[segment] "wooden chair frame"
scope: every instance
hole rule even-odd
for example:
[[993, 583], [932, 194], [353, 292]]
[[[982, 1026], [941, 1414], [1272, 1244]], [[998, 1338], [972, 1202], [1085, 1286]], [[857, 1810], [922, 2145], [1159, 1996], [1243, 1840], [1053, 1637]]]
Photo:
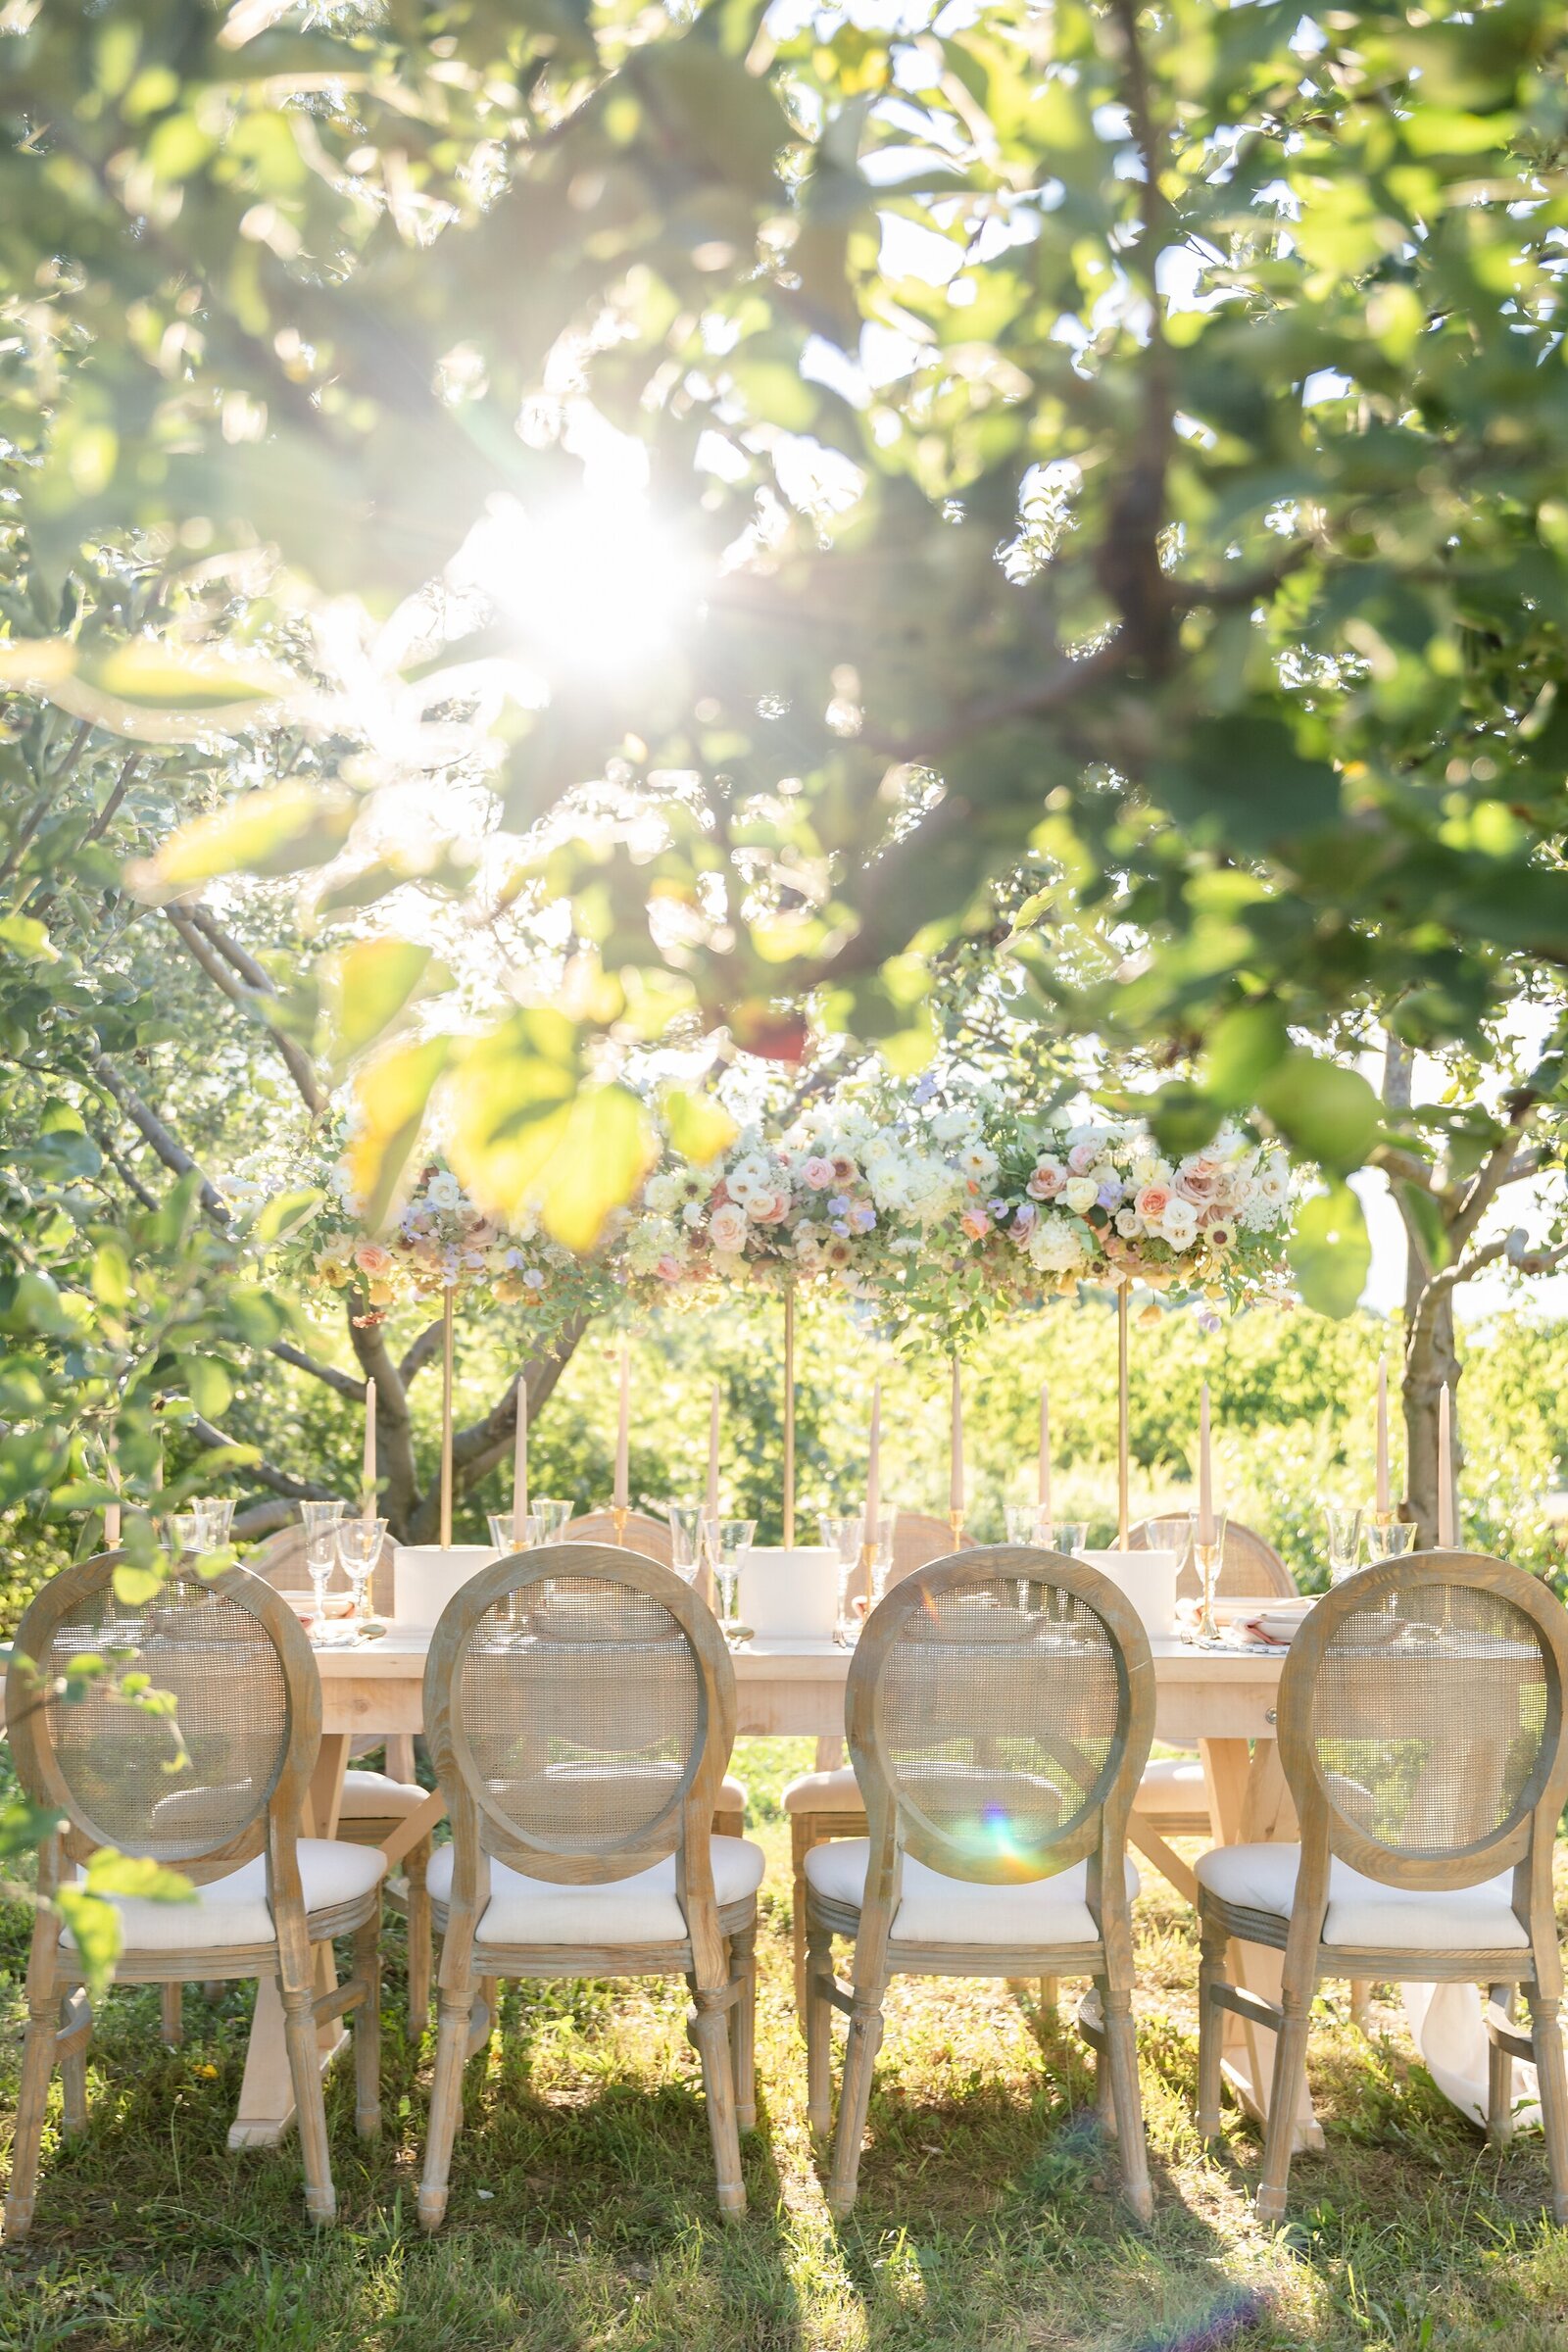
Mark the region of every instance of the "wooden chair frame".
[[[1198, 1900], [1198, 1883], [1192, 1865], [1168, 1843], [1171, 1837], [1200, 1837], [1212, 1842], [1214, 1832], [1207, 1804], [1186, 1813], [1147, 1814], [1136, 1795], [1129, 1830], [1129, 1842], [1156, 1868], [1181, 1896], [1196, 1908]], [[1233, 1536], [1246, 1540], [1263, 1581], [1259, 1590], [1271, 1590], [1278, 1597], [1298, 1598], [1298, 1587], [1286, 1561], [1266, 1539], [1239, 1522], [1232, 1522], [1227, 1529], [1227, 1544]], [[1132, 1548], [1149, 1548], [1150, 1522], [1144, 1520], [1130, 1530], [1129, 1543]]]
[[[789, 1812], [792, 1846], [792, 1949], [797, 2019], [804, 2034], [807, 1994], [805, 1856], [816, 1845], [837, 1838], [864, 1836], [866, 1820], [863, 1806], [823, 1807]], [[950, 1523], [930, 1514], [900, 1511], [895, 1521], [894, 1555], [887, 1591], [895, 1590], [906, 1577], [937, 1560], [975, 1547], [973, 1538], [954, 1537]], [[813, 1771], [839, 1770], [844, 1760], [844, 1741], [838, 1735], [826, 1735], [818, 1739]], [[920, 1554], [902, 1567], [899, 1560], [900, 1541]]]
[[[974, 1549], [919, 1569], [886, 1595], [865, 1626], [852, 1662], [846, 1697], [847, 1730], [854, 1768], [865, 1797], [870, 1851], [860, 1908], [807, 1892], [808, 2116], [814, 2129], [826, 2132], [830, 2109], [831, 2010], [840, 2008], [850, 2020], [828, 2193], [829, 2207], [840, 2218], [853, 2209], [886, 1985], [895, 1974], [954, 1977], [1090, 1976], [1099, 1996], [1099, 2020], [1081, 2003], [1078, 2026], [1097, 2055], [1101, 2114], [1119, 2138], [1126, 2195], [1136, 2218], [1147, 2223], [1152, 2210], [1131, 2005], [1135, 1970], [1124, 1866], [1128, 1813], [1152, 1736], [1156, 1688], [1147, 1635], [1132, 1605], [1102, 1573], [1083, 1562], [1033, 1547], [1001, 1545]], [[881, 1751], [876, 1717], [877, 1689], [888, 1655], [911, 1617], [956, 1587], [989, 1576], [1030, 1578], [1075, 1597], [1098, 1615], [1110, 1640], [1119, 1689], [1118, 1719], [1101, 1795], [1077, 1823], [1040, 1848], [1033, 1873], [975, 1858], [961, 1870], [949, 1844], [929, 1839], [918, 1821], [900, 1804]], [[899, 1942], [890, 1932], [901, 1901], [903, 1857], [906, 1850], [956, 1880], [982, 1883], [1044, 1877], [1087, 1859], [1087, 1901], [1101, 1934], [1094, 1942], [1048, 1947]], [[854, 1987], [839, 1984], [832, 1966], [832, 1936], [855, 1938]]]
[[[468, 1582], [444, 1610], [431, 1642], [424, 1676], [425, 1737], [452, 1824], [455, 1857], [450, 1901], [435, 1908], [442, 1936], [439, 2030], [418, 2218], [427, 2231], [438, 2229], [446, 2211], [452, 2145], [461, 2121], [463, 2065], [487, 2035], [496, 1979], [683, 1975], [694, 1999], [687, 2032], [701, 2059], [721, 2213], [736, 2218], [745, 2211], [738, 2132], [755, 2124], [756, 1894], [720, 1908], [715, 1899], [710, 1847], [714, 1804], [733, 1741], [737, 1709], [732, 1662], [713, 1615], [675, 1572], [628, 1548], [580, 1543], [531, 1550], [501, 1560]], [[594, 1578], [656, 1600], [678, 1624], [700, 1677], [700, 1727], [686, 1777], [649, 1837], [588, 1852], [521, 1838], [483, 1807], [456, 1698], [464, 1650], [482, 1618], [504, 1596], [560, 1577]], [[674, 1853], [677, 1897], [689, 1933], [679, 1941], [652, 1944], [481, 1946], [483, 1980], [473, 1978], [476, 1932], [489, 1900], [492, 1856], [531, 1877], [564, 1885], [613, 1884]]]
[[[1553, 1840], [1568, 1789], [1563, 1695], [1568, 1677], [1568, 1613], [1542, 1582], [1509, 1563], [1476, 1553], [1418, 1552], [1376, 1564], [1336, 1586], [1316, 1606], [1294, 1640], [1279, 1685], [1278, 1727], [1281, 1760], [1300, 1823], [1300, 1861], [1290, 1918], [1252, 1910], [1200, 1889], [1199, 2128], [1211, 2140], [1220, 2130], [1222, 2011], [1228, 2010], [1275, 2032], [1276, 2047], [1257, 2210], [1267, 2220], [1285, 2215], [1293, 2130], [1305, 2071], [1310, 2006], [1316, 1984], [1325, 1978], [1369, 1982], [1411, 1975], [1411, 1949], [1355, 1949], [1322, 1942], [1333, 1856], [1389, 1886], [1441, 1890], [1475, 1885], [1513, 1865], [1512, 1908], [1528, 1938], [1527, 1950], [1419, 1950], [1421, 1980], [1485, 1983], [1489, 1989], [1489, 2138], [1500, 2146], [1511, 2132], [1512, 2060], [1533, 2060], [1538, 2069], [1555, 2220], [1568, 2223], [1568, 2092], [1560, 2019], [1563, 1978], [1552, 1900]], [[1315, 1686], [1328, 1644], [1347, 1617], [1369, 1602], [1422, 1586], [1458, 1586], [1498, 1593], [1528, 1617], [1543, 1638], [1547, 1718], [1536, 1768], [1509, 1820], [1492, 1836], [1436, 1857], [1402, 1854], [1364, 1834], [1333, 1803], [1311, 1740]], [[1284, 1951], [1282, 1993], [1278, 2008], [1226, 1980], [1225, 1949], [1232, 1937]], [[1531, 2033], [1521, 2033], [1511, 2017], [1513, 1987], [1522, 1985], [1531, 2013]]]
[[[118, 1983], [174, 1984], [275, 1977], [282, 2004], [288, 2058], [299, 2118], [307, 2213], [318, 2224], [335, 2219], [318, 2035], [318, 2028], [355, 2009], [356, 2125], [365, 2138], [379, 2132], [379, 1888], [311, 1916], [305, 1911], [297, 1851], [299, 1826], [320, 1741], [321, 1690], [308, 1638], [286, 1601], [261, 1579], [235, 1567], [204, 1586], [255, 1618], [277, 1656], [284, 1676], [286, 1716], [282, 1759], [274, 1783], [243, 1828], [219, 1847], [167, 1841], [154, 1857], [201, 1886], [263, 1853], [274, 1937], [267, 1943], [167, 1952], [123, 1952], [115, 1970]], [[63, 2075], [65, 2130], [78, 2132], [86, 2124], [86, 2054], [92, 2022], [81, 1972], [49, 1902], [66, 1870], [111, 1842], [81, 1810], [59, 1766], [45, 1705], [29, 1662], [44, 1658], [60, 1623], [107, 1588], [124, 1554], [117, 1549], [74, 1564], [49, 1581], [30, 1602], [18, 1631], [6, 1684], [7, 1721], [18, 1774], [30, 1799], [67, 1817], [42, 1849], [26, 1985], [28, 2015], [5, 2218], [7, 2238], [22, 2238], [31, 2225], [49, 2081], [58, 2061]], [[354, 1972], [344, 1984], [317, 1996], [313, 1950], [341, 1935], [354, 1938]]]

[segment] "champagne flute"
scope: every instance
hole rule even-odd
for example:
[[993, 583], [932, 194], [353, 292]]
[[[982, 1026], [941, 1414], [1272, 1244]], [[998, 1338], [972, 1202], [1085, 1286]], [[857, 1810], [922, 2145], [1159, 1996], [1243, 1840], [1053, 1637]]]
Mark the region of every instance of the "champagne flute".
[[833, 1639], [837, 1646], [852, 1647], [858, 1638], [860, 1622], [851, 1614], [849, 1603], [849, 1586], [860, 1558], [864, 1521], [860, 1514], [840, 1515], [820, 1513], [819, 1530], [823, 1546], [836, 1551], [838, 1566], [838, 1597]]
[[370, 1613], [369, 1583], [381, 1552], [389, 1523], [385, 1519], [361, 1516], [339, 1522], [337, 1529], [338, 1554], [353, 1592], [353, 1608], [351, 1614], [352, 1639], [363, 1639], [383, 1630]]
[[756, 1520], [722, 1519], [717, 1520], [714, 1567], [720, 1601], [720, 1623], [727, 1644], [733, 1648], [750, 1636], [750, 1629], [740, 1623], [737, 1613], [738, 1577], [745, 1558], [752, 1546], [756, 1530]]

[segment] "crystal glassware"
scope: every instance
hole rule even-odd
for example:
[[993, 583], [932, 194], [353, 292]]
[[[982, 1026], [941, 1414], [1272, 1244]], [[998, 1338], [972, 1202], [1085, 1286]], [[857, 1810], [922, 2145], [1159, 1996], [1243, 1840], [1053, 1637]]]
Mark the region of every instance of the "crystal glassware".
[[1414, 1523], [1400, 1520], [1392, 1514], [1380, 1515], [1374, 1511], [1363, 1513], [1362, 1526], [1369, 1557], [1369, 1564], [1382, 1559], [1403, 1557], [1416, 1548], [1418, 1532]]
[[311, 1638], [318, 1645], [327, 1645], [341, 1639], [340, 1629], [330, 1626], [325, 1609], [326, 1591], [337, 1563], [337, 1529], [346, 1506], [342, 1500], [303, 1502], [300, 1507], [306, 1538], [306, 1565], [316, 1596], [316, 1612], [310, 1628]]
[[[1195, 1637], [1200, 1643], [1219, 1644], [1221, 1637], [1212, 1615], [1212, 1605], [1222, 1573], [1228, 1513], [1221, 1509], [1210, 1513], [1210, 1535], [1205, 1539], [1200, 1532], [1200, 1522], [1197, 1514], [1191, 1516], [1190, 1557], [1197, 1570], [1199, 1581], [1199, 1614]], [[1179, 1520], [1152, 1522], [1151, 1534], [1162, 1526], [1182, 1524]]]
[[370, 1603], [370, 1581], [381, 1552], [389, 1523], [384, 1519], [362, 1516], [341, 1520], [336, 1530], [339, 1558], [354, 1593], [350, 1623], [354, 1640], [366, 1638], [370, 1632], [382, 1630], [372, 1615]]
[[536, 1545], [540, 1540], [538, 1515], [531, 1510], [521, 1517], [513, 1511], [487, 1514], [491, 1546], [503, 1557]]
[[1326, 1505], [1323, 1510], [1327, 1529], [1331, 1584], [1336, 1584], [1356, 1573], [1359, 1563], [1364, 1513], [1360, 1506]]
[[537, 1541], [541, 1544], [557, 1544], [563, 1541], [565, 1529], [573, 1516], [574, 1507], [572, 1501], [554, 1498], [534, 1497], [530, 1499], [529, 1515], [538, 1522], [539, 1530]]
[[716, 1524], [716, 1539], [713, 1564], [719, 1598], [719, 1621], [727, 1643], [733, 1647], [748, 1636], [749, 1630], [740, 1623], [737, 1612], [738, 1577], [745, 1558], [754, 1544], [756, 1520], [721, 1519]]
[[667, 1505], [667, 1518], [671, 1536], [671, 1566], [689, 1585], [694, 1583], [703, 1560], [705, 1541], [711, 1548], [711, 1521], [705, 1505], [688, 1503]]
[[836, 1551], [838, 1564], [838, 1598], [833, 1640], [840, 1646], [853, 1646], [858, 1633], [858, 1622], [850, 1611], [849, 1588], [860, 1558], [864, 1519], [860, 1514], [841, 1515], [820, 1513], [818, 1523], [822, 1546]]
[[231, 1497], [203, 1497], [194, 1499], [191, 1507], [206, 1523], [203, 1548], [210, 1550], [224, 1547], [230, 1542], [235, 1503]]
[[1070, 1557], [1082, 1550], [1087, 1543], [1088, 1523], [1084, 1521], [1056, 1520], [1035, 1503], [1009, 1503], [1004, 1506], [1007, 1540], [1009, 1544], [1054, 1551]]
[[866, 1571], [868, 1592], [867, 1600], [868, 1612], [879, 1604], [884, 1595], [892, 1566], [897, 1508], [891, 1505], [877, 1511], [874, 1523], [868, 1518], [862, 1523], [861, 1562]]

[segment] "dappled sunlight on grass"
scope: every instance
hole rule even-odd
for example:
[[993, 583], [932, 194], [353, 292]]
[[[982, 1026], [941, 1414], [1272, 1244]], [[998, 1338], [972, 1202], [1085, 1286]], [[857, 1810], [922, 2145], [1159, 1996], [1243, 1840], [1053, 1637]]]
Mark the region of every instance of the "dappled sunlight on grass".
[[[744, 2144], [749, 2218], [733, 2230], [717, 2222], [706, 2119], [680, 1984], [508, 1986], [498, 2033], [470, 2071], [447, 2229], [427, 2242], [414, 2221], [432, 2042], [411, 2051], [402, 2024], [402, 1928], [389, 1927], [383, 2141], [368, 2152], [354, 2137], [348, 2073], [333, 2076], [327, 2100], [343, 2225], [317, 2238], [302, 2220], [295, 2147], [231, 2157], [223, 2140], [237, 2092], [251, 1993], [231, 1987], [215, 2006], [190, 1989], [184, 2049], [161, 2050], [152, 1993], [115, 1993], [93, 2048], [90, 2132], [74, 2148], [48, 2141], [34, 2238], [0, 2261], [0, 2344], [15, 2352], [64, 2344], [103, 2352], [1561, 2352], [1568, 2335], [1568, 2234], [1541, 2224], [1546, 2174], [1539, 2135], [1494, 2157], [1413, 2066], [1397, 2004], [1381, 1988], [1370, 2043], [1351, 2024], [1342, 1988], [1328, 1987], [1313, 2043], [1311, 2075], [1329, 2145], [1296, 2165], [1289, 2227], [1272, 2232], [1251, 2216], [1259, 2142], [1233, 2109], [1217, 2154], [1202, 2151], [1193, 2124], [1196, 1956], [1190, 1917], [1151, 1872], [1138, 1910], [1142, 2073], [1156, 2198], [1154, 2229], [1136, 2233], [1118, 2198], [1116, 2152], [1101, 2138], [1087, 2056], [1068, 2023], [1079, 1987], [1064, 1984], [1061, 2025], [1049, 2023], [1034, 1985], [906, 1981], [893, 1987], [856, 2214], [832, 2224], [804, 2109], [804, 2054], [789, 1995], [787, 1838], [776, 1800], [808, 1743], [759, 1740], [738, 1755], [769, 1859], [760, 1942], [760, 2128]], [[7, 2033], [0, 2101], [12, 2100], [25, 1921], [6, 1915], [0, 2005]]]

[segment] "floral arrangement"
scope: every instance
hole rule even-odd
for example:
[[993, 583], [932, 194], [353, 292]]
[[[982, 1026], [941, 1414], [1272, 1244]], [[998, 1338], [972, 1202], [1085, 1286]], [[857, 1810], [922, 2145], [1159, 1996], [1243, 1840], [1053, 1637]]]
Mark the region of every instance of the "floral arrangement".
[[425, 1163], [388, 1232], [368, 1235], [345, 1162], [342, 1132], [320, 1138], [314, 1157], [289, 1161], [290, 1190], [246, 1170], [224, 1181], [229, 1199], [257, 1210], [256, 1227], [282, 1265], [316, 1298], [362, 1292], [368, 1321], [404, 1302], [478, 1298], [524, 1306], [541, 1335], [629, 1297], [637, 1303], [700, 1298], [718, 1286], [829, 1288], [876, 1312], [896, 1330], [957, 1345], [1003, 1312], [1086, 1284], [1125, 1285], [1235, 1304], [1281, 1291], [1290, 1178], [1286, 1154], [1229, 1127], [1200, 1151], [1172, 1160], [1142, 1121], [1017, 1113], [997, 1086], [927, 1078], [902, 1093], [885, 1081], [850, 1086], [805, 1108], [780, 1135], [752, 1125], [710, 1164], [667, 1153], [591, 1260], [551, 1242], [530, 1214], [507, 1231], [483, 1216], [440, 1158]]

